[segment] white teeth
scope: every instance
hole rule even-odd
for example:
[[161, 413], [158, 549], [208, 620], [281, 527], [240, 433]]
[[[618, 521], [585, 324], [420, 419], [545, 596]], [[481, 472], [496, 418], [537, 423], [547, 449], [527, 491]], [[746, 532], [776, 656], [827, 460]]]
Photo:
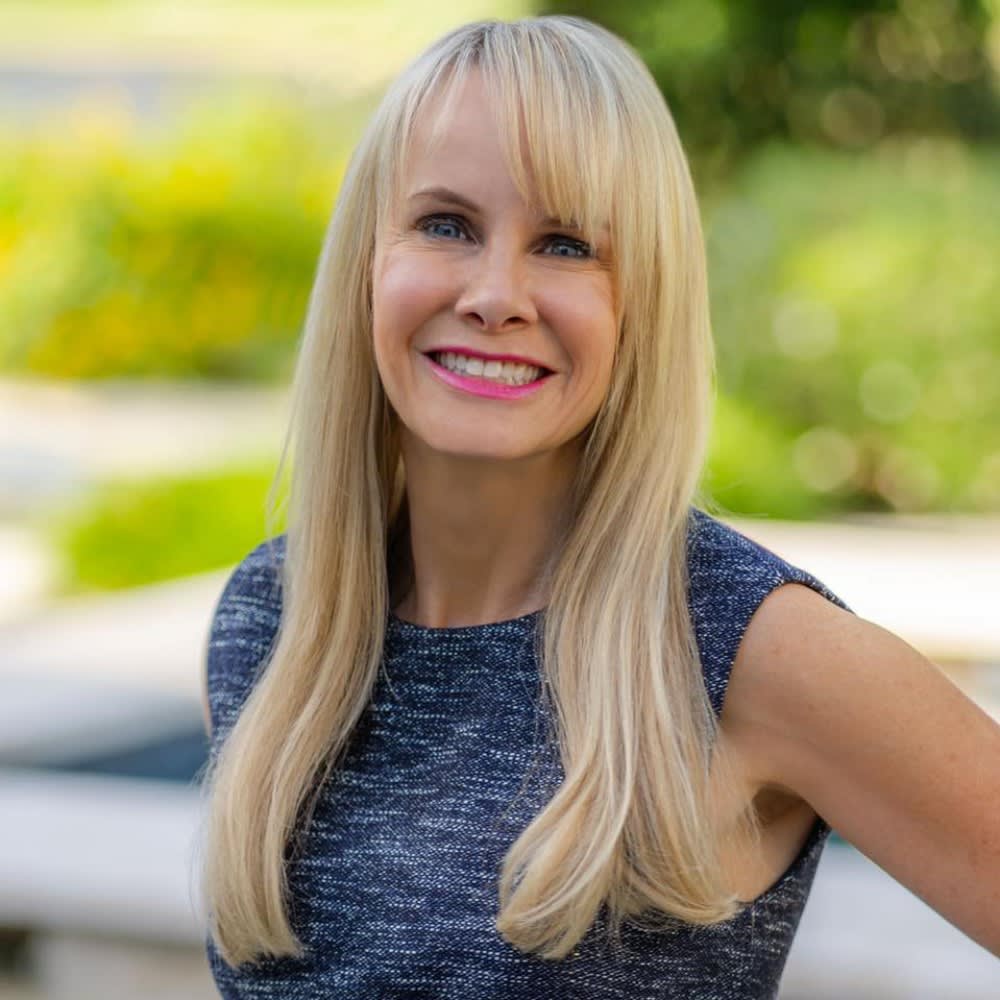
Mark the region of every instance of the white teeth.
[[510, 385], [522, 385], [536, 380], [542, 373], [542, 369], [524, 364], [492, 360], [484, 363], [482, 359], [469, 357], [451, 352], [446, 352], [435, 355], [437, 363], [452, 371]]

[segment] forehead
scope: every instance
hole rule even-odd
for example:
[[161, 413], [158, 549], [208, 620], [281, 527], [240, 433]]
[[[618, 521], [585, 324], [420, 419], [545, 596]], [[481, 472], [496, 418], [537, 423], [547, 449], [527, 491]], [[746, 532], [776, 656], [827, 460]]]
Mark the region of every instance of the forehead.
[[488, 186], [491, 193], [517, 198], [547, 217], [572, 222], [595, 231], [608, 228], [609, 200], [601, 185], [593, 185], [594, 171], [579, 171], [577, 143], [563, 143], [550, 132], [567, 126], [567, 116], [535, 96], [529, 108], [526, 97], [474, 69], [441, 81], [422, 103], [401, 146], [396, 172], [395, 195], [405, 199], [417, 190], [428, 186], [467, 187], [470, 193]]
[[501, 125], [487, 90], [478, 74], [471, 75], [430, 96], [418, 112], [400, 164], [400, 181], [406, 195], [414, 188], [451, 178], [475, 181], [485, 168], [491, 173], [509, 173], [507, 161], [509, 151], [502, 140]]

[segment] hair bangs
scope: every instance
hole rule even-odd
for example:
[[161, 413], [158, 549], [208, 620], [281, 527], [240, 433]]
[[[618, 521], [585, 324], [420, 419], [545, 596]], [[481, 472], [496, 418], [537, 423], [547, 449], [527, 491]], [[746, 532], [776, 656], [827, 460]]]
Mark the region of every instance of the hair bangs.
[[[525, 201], [534, 202], [544, 215], [578, 227], [591, 243], [605, 227], [610, 228], [616, 188], [613, 159], [607, 151], [618, 147], [619, 116], [614, 112], [615, 95], [600, 66], [592, 62], [581, 63], [578, 52], [570, 59], [562, 39], [522, 25], [500, 25], [508, 30], [486, 33], [479, 67], [490, 94], [511, 175]], [[538, 101], [537, 94], [546, 93], [547, 101]]]

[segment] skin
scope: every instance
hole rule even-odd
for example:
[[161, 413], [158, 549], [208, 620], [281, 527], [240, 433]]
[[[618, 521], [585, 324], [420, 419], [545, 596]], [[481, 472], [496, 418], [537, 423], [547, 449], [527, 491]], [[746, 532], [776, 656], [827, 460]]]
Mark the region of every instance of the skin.
[[734, 663], [721, 722], [728, 744], [742, 766], [747, 788], [768, 795], [779, 817], [753, 870], [745, 872], [743, 885], [751, 895], [769, 885], [792, 860], [817, 812], [862, 852], [970, 937], [1000, 957], [1000, 727], [915, 649], [885, 629], [841, 610], [808, 588], [793, 583], [773, 591], [753, 616]]
[[[433, 108], [417, 124], [414, 146], [389, 223], [377, 238], [373, 274], [373, 339], [379, 375], [401, 424], [401, 448], [406, 469], [415, 585], [395, 610], [399, 616], [424, 625], [442, 627], [505, 620], [543, 607], [547, 600], [536, 584], [543, 561], [553, 546], [559, 513], [564, 510], [580, 452], [581, 434], [599, 410], [609, 388], [618, 331], [606, 233], [591, 248], [574, 227], [560, 224], [523, 199], [509, 173], [481, 81], [473, 75], [463, 86], [450, 119], [432, 143], [429, 129]], [[535, 395], [517, 400], [489, 400], [455, 389], [435, 376], [424, 353], [446, 345], [529, 358], [555, 373]]]

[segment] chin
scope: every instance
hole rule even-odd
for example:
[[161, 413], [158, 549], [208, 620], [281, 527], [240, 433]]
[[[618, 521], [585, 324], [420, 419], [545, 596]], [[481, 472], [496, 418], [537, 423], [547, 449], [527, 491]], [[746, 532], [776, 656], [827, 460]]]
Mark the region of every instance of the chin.
[[514, 461], [531, 457], [536, 453], [529, 449], [512, 445], [506, 448], [498, 447], [485, 447], [481, 445], [477, 446], [459, 446], [443, 447], [436, 450], [441, 454], [458, 459], [484, 461]]
[[492, 436], [485, 439], [483, 435], [469, 436], [463, 435], [457, 436], [452, 433], [432, 436], [424, 439], [424, 447], [438, 455], [453, 457], [457, 459], [496, 461], [512, 461], [531, 457], [539, 453], [535, 443], [524, 440], [506, 440], [499, 436]]

